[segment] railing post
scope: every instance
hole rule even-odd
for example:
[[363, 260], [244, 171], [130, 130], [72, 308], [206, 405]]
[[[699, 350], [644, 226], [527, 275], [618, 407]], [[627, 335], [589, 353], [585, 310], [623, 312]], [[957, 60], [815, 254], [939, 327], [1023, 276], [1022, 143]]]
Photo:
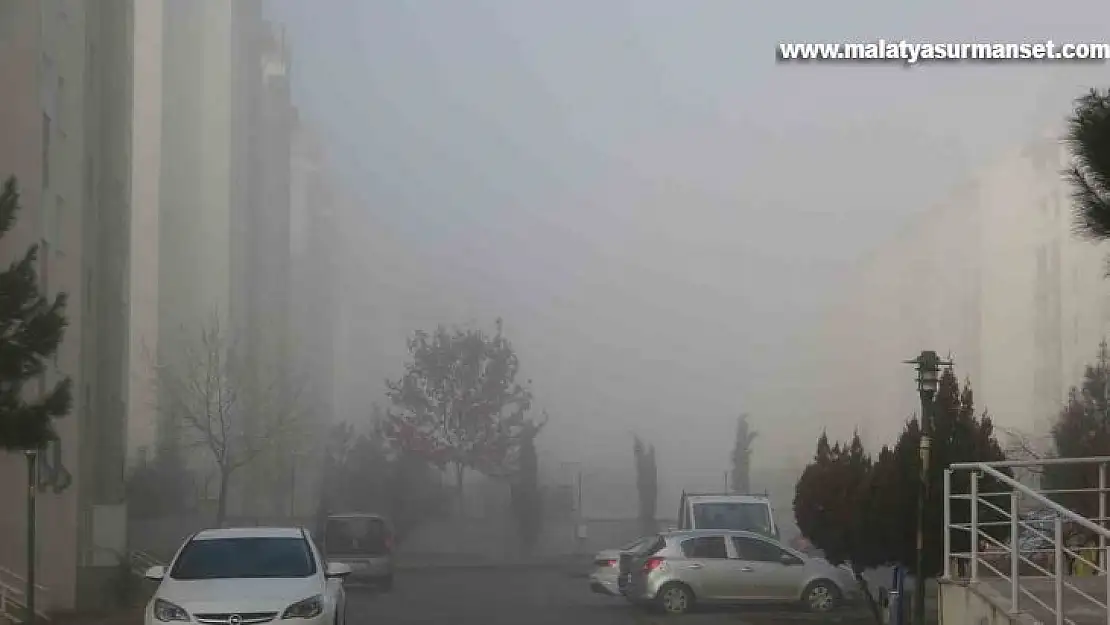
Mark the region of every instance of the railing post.
[[970, 575], [970, 581], [977, 581], [978, 565], [978, 548], [979, 540], [978, 517], [978, 497], [979, 475], [978, 471], [973, 470], [970, 474]]
[[[1107, 505], [1106, 491], [1107, 487], [1107, 468], [1106, 463], [1100, 463], [1098, 467], [1098, 514], [1099, 518], [1098, 523], [1100, 527], [1106, 529]], [[1099, 554], [1098, 559], [1102, 560], [1096, 564], [1101, 565], [1102, 569], [1099, 574], [1107, 575], [1107, 568], [1109, 563], [1106, 557], [1106, 537], [1100, 533], [1099, 538]]]
[[951, 563], [952, 559], [951, 546], [951, 491], [952, 469], [946, 468], [943, 473], [943, 548], [944, 552], [943, 573], [944, 579], [949, 580], [952, 578], [951, 571]]
[[1055, 619], [1056, 625], [1064, 625], [1064, 572], [1065, 562], [1063, 546], [1064, 538], [1063, 519], [1057, 514], [1054, 524], [1054, 549], [1055, 561], [1054, 565]]
[[1010, 508], [1011, 522], [1010, 532], [1011, 536], [1011, 552], [1010, 556], [1011, 562], [1010, 570], [1011, 580], [1011, 613], [1016, 614], [1019, 610], [1020, 589], [1019, 585], [1020, 561], [1021, 561], [1019, 539], [1019, 492], [1015, 490], [1011, 492], [1011, 504]]

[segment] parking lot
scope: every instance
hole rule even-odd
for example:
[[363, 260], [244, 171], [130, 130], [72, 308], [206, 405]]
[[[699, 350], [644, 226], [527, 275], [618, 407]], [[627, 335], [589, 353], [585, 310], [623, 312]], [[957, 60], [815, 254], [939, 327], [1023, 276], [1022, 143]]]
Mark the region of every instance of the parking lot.
[[819, 616], [788, 609], [734, 609], [705, 611], [681, 617], [668, 617], [633, 609], [622, 599], [605, 597], [592, 593], [584, 576], [567, 570], [501, 568], [497, 569], [435, 569], [398, 572], [394, 590], [386, 595], [360, 589], [349, 589], [348, 624], [357, 625], [383, 622], [398, 625], [450, 624], [455, 625], [564, 625], [571, 623], [578, 625], [649, 625], [657, 623], [684, 623], [692, 625], [776, 625], [790, 623], [840, 623], [846, 625], [870, 625], [872, 621], [862, 610], [845, 609], [830, 615]]

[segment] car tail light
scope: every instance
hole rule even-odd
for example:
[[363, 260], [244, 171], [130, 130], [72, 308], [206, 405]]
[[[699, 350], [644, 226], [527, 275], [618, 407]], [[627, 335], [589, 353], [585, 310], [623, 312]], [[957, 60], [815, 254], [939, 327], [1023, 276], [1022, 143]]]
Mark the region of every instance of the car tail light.
[[595, 561], [595, 566], [604, 568], [609, 567], [617, 567], [619, 563], [619, 560], [613, 559], [600, 559]]
[[643, 572], [646, 574], [658, 569], [662, 567], [665, 559], [658, 557], [652, 557], [645, 562], [643, 566]]

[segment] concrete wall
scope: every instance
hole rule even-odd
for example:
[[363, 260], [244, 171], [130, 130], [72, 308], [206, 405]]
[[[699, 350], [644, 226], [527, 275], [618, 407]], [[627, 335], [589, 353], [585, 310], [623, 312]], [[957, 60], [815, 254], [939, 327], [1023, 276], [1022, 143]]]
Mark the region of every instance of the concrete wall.
[[1035, 621], [1027, 615], [1009, 615], [1004, 602], [991, 600], [983, 591], [994, 592], [989, 588], [977, 588], [964, 582], [948, 582], [942, 581], [939, 585], [939, 625], [1009, 625], [1013, 624], [1032, 625]]

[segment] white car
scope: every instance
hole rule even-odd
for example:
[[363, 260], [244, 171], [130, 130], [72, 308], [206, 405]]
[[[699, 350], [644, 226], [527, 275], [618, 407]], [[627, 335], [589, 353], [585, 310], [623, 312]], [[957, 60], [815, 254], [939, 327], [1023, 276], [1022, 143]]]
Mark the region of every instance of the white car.
[[345, 625], [345, 594], [342, 581], [352, 570], [346, 565], [338, 563], [326, 564], [307, 531], [299, 528], [231, 528], [204, 530], [187, 539], [168, 567], [154, 566], [144, 576], [160, 583], [145, 611], [145, 625], [172, 625], [177, 622], [207, 625], [258, 625], [275, 621], [285, 625]]

